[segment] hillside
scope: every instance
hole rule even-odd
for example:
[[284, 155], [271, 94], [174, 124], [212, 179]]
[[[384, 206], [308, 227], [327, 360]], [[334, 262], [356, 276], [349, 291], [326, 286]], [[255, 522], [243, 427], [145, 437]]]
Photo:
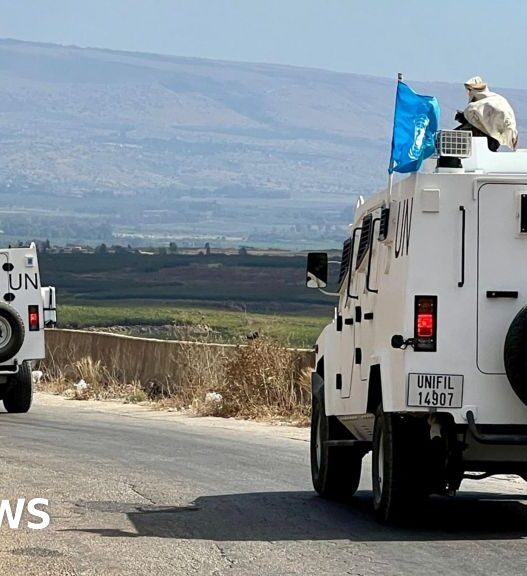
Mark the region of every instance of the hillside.
[[[184, 243], [275, 245], [318, 245], [339, 239], [351, 217], [355, 194], [368, 194], [384, 184], [389, 150], [395, 81], [380, 78], [264, 64], [250, 64], [67, 47], [0, 40], [0, 192], [2, 200], [0, 226], [5, 240], [45, 236], [56, 242], [76, 241], [154, 244], [173, 240]], [[462, 86], [455, 84], [413, 84], [414, 89], [439, 96], [445, 125], [449, 124], [455, 108], [465, 104]], [[506, 91], [517, 111], [521, 133], [527, 123], [527, 91]]]

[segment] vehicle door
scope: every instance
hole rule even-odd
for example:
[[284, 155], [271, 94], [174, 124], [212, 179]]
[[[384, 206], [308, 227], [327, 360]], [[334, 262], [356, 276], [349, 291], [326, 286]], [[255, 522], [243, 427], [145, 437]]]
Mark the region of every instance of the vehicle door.
[[504, 374], [503, 346], [508, 329], [517, 312], [527, 304], [527, 184], [485, 183], [478, 188], [478, 232], [477, 327], [476, 363], [479, 370], [486, 374]]
[[0, 252], [0, 301], [10, 302], [12, 298], [8, 295], [12, 293], [11, 283], [10, 281], [12, 266], [10, 263], [9, 252]]
[[344, 244], [339, 278], [340, 290], [341, 294], [337, 314], [337, 329], [339, 337], [339, 370], [341, 382], [339, 382], [341, 398], [349, 398], [352, 385], [352, 380], [355, 358], [355, 304], [356, 300], [351, 296], [351, 289], [353, 282], [353, 267], [354, 255], [356, 252], [356, 240], [361, 228], [352, 230], [351, 235]]
[[378, 266], [380, 247], [378, 239], [380, 217], [376, 212], [371, 212], [364, 217], [354, 265], [356, 280], [354, 288], [358, 297], [355, 308], [355, 363], [358, 368], [357, 375], [362, 380], [368, 380], [371, 360], [373, 354], [375, 307], [378, 290]]

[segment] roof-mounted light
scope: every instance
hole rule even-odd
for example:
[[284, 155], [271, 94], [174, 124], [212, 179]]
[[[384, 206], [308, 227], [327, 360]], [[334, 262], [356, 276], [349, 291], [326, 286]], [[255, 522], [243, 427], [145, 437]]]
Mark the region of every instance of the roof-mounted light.
[[470, 131], [456, 130], [441, 130], [437, 132], [436, 139], [437, 156], [442, 157], [467, 158], [471, 156], [472, 150], [472, 134]]

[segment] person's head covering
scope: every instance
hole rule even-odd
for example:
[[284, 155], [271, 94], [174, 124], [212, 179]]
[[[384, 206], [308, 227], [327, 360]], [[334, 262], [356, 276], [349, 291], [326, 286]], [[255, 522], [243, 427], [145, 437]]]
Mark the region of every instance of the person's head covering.
[[464, 85], [468, 93], [469, 104], [463, 112], [464, 117], [470, 124], [500, 143], [515, 150], [518, 143], [518, 133], [514, 111], [507, 100], [502, 96], [490, 91], [487, 84], [478, 75], [466, 81]]
[[476, 76], [467, 80], [464, 84], [465, 88], [469, 91], [485, 91], [488, 87], [487, 83], [483, 81], [482, 77]]

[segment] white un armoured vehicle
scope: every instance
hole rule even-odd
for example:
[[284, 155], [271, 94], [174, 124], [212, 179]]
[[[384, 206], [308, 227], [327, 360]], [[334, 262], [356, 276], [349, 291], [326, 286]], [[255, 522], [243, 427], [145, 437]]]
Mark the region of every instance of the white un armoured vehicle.
[[41, 288], [36, 246], [33, 242], [30, 247], [18, 248], [0, 249], [0, 396], [7, 411], [15, 413], [27, 412], [30, 408], [32, 400], [32, 361], [45, 358], [44, 328], [54, 326], [56, 321], [56, 310], [55, 291], [53, 287]]
[[[433, 493], [454, 494], [464, 478], [482, 478], [495, 473], [517, 474], [527, 479], [527, 151], [489, 152], [486, 138], [474, 137], [469, 132], [441, 131], [438, 140], [439, 161], [427, 160], [420, 171], [395, 184], [392, 191], [358, 202], [355, 219], [343, 248], [335, 319], [323, 330], [316, 344], [316, 370], [313, 375], [313, 407], [311, 445], [312, 476], [315, 489], [325, 497], [348, 497], [358, 488], [363, 456], [372, 449], [373, 506], [380, 520], [391, 521], [419, 499]], [[327, 254], [311, 253], [308, 258], [308, 287], [325, 288], [327, 280]]]

